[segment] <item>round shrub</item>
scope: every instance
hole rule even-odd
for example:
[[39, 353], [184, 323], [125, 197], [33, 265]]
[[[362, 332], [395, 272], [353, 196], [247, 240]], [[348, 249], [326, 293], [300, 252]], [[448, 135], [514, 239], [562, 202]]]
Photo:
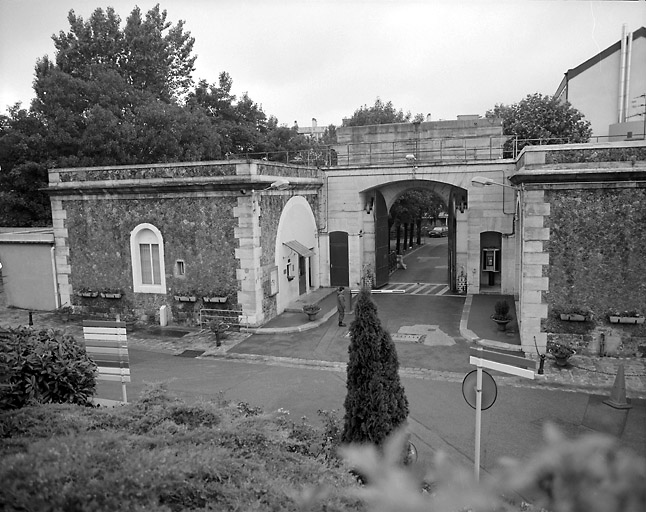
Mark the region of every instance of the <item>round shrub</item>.
[[0, 409], [14, 409], [36, 403], [72, 403], [85, 405], [90, 397], [96, 392], [96, 364], [88, 357], [84, 345], [76, 341], [73, 337], [54, 330], [35, 330], [26, 326], [0, 330]]

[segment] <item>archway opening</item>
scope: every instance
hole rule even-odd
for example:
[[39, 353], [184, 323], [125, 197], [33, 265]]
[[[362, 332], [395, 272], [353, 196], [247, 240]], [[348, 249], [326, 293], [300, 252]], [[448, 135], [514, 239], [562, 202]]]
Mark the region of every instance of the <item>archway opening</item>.
[[445, 292], [450, 288], [449, 257], [449, 242], [452, 232], [447, 205], [442, 196], [429, 186], [420, 186], [416, 183], [411, 183], [411, 187], [401, 192], [395, 199], [390, 208], [388, 220], [389, 240], [390, 282], [392, 286], [413, 290], [417, 293], [434, 294]]

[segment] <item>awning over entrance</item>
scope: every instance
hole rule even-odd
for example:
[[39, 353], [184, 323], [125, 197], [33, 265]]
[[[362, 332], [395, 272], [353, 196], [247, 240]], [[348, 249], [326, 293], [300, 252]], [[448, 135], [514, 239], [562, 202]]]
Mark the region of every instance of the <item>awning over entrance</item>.
[[285, 245], [296, 252], [303, 257], [307, 257], [314, 256], [314, 252], [306, 247], [302, 244], [295, 240], [291, 240], [293, 241], [284, 242], [284, 246]]

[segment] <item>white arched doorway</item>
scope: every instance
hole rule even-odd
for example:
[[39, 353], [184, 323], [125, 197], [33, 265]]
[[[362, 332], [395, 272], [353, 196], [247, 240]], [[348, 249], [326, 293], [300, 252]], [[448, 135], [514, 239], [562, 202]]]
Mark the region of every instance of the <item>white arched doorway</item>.
[[275, 263], [279, 270], [278, 275], [277, 314], [282, 313], [290, 302], [307, 293], [319, 287], [319, 259], [318, 234], [315, 218], [310, 205], [303, 196], [295, 196], [290, 199], [284, 207], [278, 224], [275, 251]]

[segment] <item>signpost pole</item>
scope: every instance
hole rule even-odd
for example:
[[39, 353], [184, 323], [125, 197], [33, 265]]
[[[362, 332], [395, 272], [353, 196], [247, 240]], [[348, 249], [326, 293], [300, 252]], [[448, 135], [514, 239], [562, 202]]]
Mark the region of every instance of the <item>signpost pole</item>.
[[482, 366], [478, 365], [477, 367], [476, 390], [476, 406], [475, 429], [475, 446], [474, 469], [474, 473], [476, 482], [479, 482], [480, 465], [481, 426], [482, 412]]

